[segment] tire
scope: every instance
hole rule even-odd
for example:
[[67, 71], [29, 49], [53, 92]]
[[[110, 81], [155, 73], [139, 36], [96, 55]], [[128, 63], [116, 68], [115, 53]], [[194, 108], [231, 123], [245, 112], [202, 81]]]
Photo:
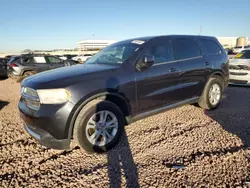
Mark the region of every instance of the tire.
[[[105, 152], [110, 149], [114, 147], [118, 142], [121, 135], [124, 130], [125, 120], [123, 113], [117, 105], [111, 102], [97, 99], [88, 103], [80, 112], [77, 117], [75, 123], [73, 133], [73, 138], [81, 148], [90, 153], [95, 152], [100, 153]], [[100, 124], [94, 126], [96, 128], [89, 128], [89, 122], [94, 122], [91, 120], [95, 119], [95, 124], [99, 121], [100, 123], [100, 114], [104, 112], [108, 113], [106, 120], [111, 118], [112, 120], [117, 120], [115, 124], [118, 127], [116, 128], [106, 128], [107, 125], [100, 126]], [[104, 138], [103, 134], [106, 135], [106, 131], [110, 131], [112, 129], [112, 133], [109, 132], [109, 134], [115, 136], [107, 143], [103, 142]], [[91, 143], [91, 136], [93, 137], [94, 133], [100, 132], [99, 131], [105, 132], [99, 135], [98, 139]], [[93, 134], [90, 134], [90, 130], [91, 130]], [[100, 129], [98, 131], [98, 125]], [[105, 145], [101, 145], [102, 142]], [[99, 120], [97, 119], [99, 115]], [[112, 114], [113, 119], [111, 117]]]
[[[200, 107], [207, 110], [211, 110], [217, 108], [219, 105], [221, 101], [223, 89], [222, 82], [221, 78], [219, 76], [215, 76], [211, 78], [210, 78], [207, 83], [205, 87], [198, 103]], [[215, 88], [219, 89], [216, 93], [218, 92], [219, 93], [215, 95], [216, 100], [214, 100], [210, 99], [210, 90], [213, 90]], [[214, 102], [214, 103], [212, 102], [213, 100]]]

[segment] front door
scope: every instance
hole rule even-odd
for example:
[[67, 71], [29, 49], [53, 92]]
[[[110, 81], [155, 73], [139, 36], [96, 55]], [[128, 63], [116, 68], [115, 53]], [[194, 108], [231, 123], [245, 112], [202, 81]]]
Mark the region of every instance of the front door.
[[171, 45], [169, 40], [164, 38], [159, 38], [161, 39], [156, 39], [150, 42], [144, 52], [142, 52], [142, 56], [145, 55], [153, 55], [155, 59], [154, 65], [143, 71], [137, 71], [135, 75], [136, 75], [137, 99], [138, 109], [138, 113], [140, 113], [155, 109], [181, 101], [179, 96], [181, 91], [177, 89], [179, 81], [179, 75], [180, 71], [177, 64], [173, 59], [172, 50]]

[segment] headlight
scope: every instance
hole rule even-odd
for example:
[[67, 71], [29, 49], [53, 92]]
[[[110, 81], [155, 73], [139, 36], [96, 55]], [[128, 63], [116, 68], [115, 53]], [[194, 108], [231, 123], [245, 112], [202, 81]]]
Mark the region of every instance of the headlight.
[[37, 90], [37, 91], [40, 101], [41, 104], [60, 104], [66, 102], [70, 99], [71, 95], [66, 89], [44, 89], [40, 90]]
[[34, 110], [39, 110], [40, 106], [39, 97], [36, 91], [36, 90], [30, 88], [22, 87], [21, 90], [21, 94], [27, 106], [28, 107]]

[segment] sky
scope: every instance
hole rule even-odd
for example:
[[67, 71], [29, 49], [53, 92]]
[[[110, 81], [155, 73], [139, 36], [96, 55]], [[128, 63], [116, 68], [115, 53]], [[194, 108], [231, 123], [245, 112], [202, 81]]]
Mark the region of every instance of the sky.
[[39, 50], [65, 48], [77, 48], [77, 41], [89, 39], [103, 39], [120, 40], [142, 36], [177, 34], [198, 34], [202, 24], [202, 35], [221, 36], [235, 37], [240, 36], [245, 36], [250, 37], [250, 26], [249, 22], [250, 16], [250, 0], [149, 0], [53, 0], [1, 0], [0, 5], [0, 52], [19, 52], [26, 49]]

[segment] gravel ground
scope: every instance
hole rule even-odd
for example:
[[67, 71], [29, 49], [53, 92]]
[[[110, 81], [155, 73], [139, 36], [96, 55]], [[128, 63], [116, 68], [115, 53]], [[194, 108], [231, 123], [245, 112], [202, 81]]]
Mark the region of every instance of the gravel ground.
[[23, 124], [19, 117], [17, 106], [19, 96], [20, 84], [9, 79], [0, 81], [0, 187], [107, 187], [160, 187], [178, 187], [182, 186], [189, 187], [219, 187], [248, 186], [244, 183], [250, 179], [248, 175], [250, 156], [250, 135], [249, 124], [250, 88], [240, 87], [229, 87], [219, 108], [208, 112], [192, 105], [188, 105], [138, 121], [126, 127], [126, 133], [117, 147], [105, 154], [89, 154], [73, 144], [72, 149], [67, 151], [61, 151], [48, 149], [38, 144], [30, 136], [26, 135], [23, 129]]

